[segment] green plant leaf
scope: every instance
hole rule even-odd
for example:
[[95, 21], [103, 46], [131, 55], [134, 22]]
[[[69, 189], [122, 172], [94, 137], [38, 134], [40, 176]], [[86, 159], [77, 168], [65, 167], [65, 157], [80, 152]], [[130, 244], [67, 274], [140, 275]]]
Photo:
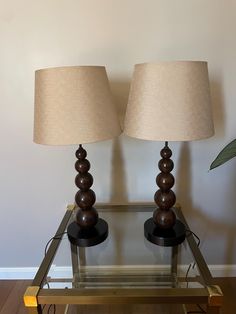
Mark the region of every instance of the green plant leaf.
[[223, 164], [234, 157], [236, 157], [236, 139], [231, 142], [224, 148], [223, 149], [218, 155], [215, 159], [210, 166], [210, 170], [211, 170]]

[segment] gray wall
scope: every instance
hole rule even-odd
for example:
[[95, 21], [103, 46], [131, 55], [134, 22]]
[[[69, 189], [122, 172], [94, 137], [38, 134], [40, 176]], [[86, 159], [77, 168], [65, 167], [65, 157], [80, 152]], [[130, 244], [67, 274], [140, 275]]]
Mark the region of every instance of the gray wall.
[[[41, 260], [45, 243], [54, 232], [63, 214], [67, 203], [72, 203], [75, 191], [74, 180], [75, 147], [49, 147], [32, 144], [34, 73], [36, 69], [52, 66], [93, 64], [106, 66], [112, 89], [122, 121], [127, 100], [130, 80], [134, 64], [142, 62], [160, 60], [208, 60], [216, 131], [215, 137], [203, 141], [171, 144], [175, 165], [176, 184], [174, 189], [193, 230], [202, 238], [202, 249], [207, 261], [212, 264], [236, 264], [235, 224], [236, 226], [235, 160], [212, 172], [208, 172], [209, 165], [221, 148], [235, 137], [235, 95], [236, 51], [235, 26], [236, 1], [226, 0], [145, 0], [62, 0], [20, 1], [12, 0], [7, 2], [1, 0], [0, 25], [0, 76], [1, 114], [0, 133], [1, 151], [0, 174], [0, 240], [0, 267], [37, 266]], [[155, 180], [161, 143], [141, 141], [122, 136], [116, 140], [87, 145], [88, 157], [93, 165], [91, 171], [94, 177], [94, 187], [98, 202], [117, 202], [124, 203], [140, 201], [152, 201], [156, 189]]]

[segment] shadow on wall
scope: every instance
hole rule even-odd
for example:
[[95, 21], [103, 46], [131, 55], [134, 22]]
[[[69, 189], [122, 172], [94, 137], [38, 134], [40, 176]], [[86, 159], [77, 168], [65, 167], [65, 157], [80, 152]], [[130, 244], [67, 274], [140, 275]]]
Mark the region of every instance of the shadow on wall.
[[[114, 204], [128, 204], [128, 199], [126, 183], [126, 177], [124, 165], [124, 160], [122, 150], [121, 141], [121, 137], [113, 139], [112, 156], [112, 163], [111, 182], [112, 186], [111, 187], [111, 193], [110, 202]], [[123, 80], [121, 81], [111, 81], [110, 84], [112, 93], [114, 97], [115, 103], [117, 107], [122, 129], [123, 129], [126, 106], [128, 101], [129, 89], [129, 85], [130, 85], [128, 81]]]
[[215, 128], [216, 134], [217, 136], [222, 137], [225, 135], [225, 121], [224, 102], [224, 96], [220, 82], [216, 81], [211, 81], [210, 84], [211, 96], [213, 111], [213, 115]]
[[[124, 165], [124, 160], [122, 150], [121, 141], [121, 137], [113, 139], [112, 155], [112, 159], [111, 186], [111, 190], [110, 203], [115, 204], [128, 204], [128, 197], [126, 181], [126, 177]], [[128, 101], [129, 87], [129, 81], [111, 81], [110, 84], [112, 93], [114, 96], [115, 103], [118, 109], [118, 113], [122, 129], [123, 129], [126, 106]], [[122, 233], [121, 231], [121, 227], [120, 225], [121, 221], [117, 221], [113, 214], [111, 217], [111, 226], [110, 226], [113, 231], [114, 239], [114, 244], [116, 245], [114, 258], [117, 264], [123, 265], [123, 245], [125, 238], [125, 226], [130, 225], [122, 223]]]
[[118, 114], [119, 116], [122, 129], [123, 129], [125, 113], [127, 104], [128, 102], [128, 97], [129, 93], [130, 83], [128, 80], [122, 80], [118, 81], [110, 81], [110, 85], [112, 93], [113, 94], [115, 103], [118, 109]]
[[[192, 202], [192, 188], [191, 161], [190, 152], [188, 143], [183, 143], [182, 146], [179, 157], [178, 168], [176, 175], [177, 180], [176, 185], [176, 194], [178, 199], [189, 222], [194, 221], [201, 229], [197, 231], [203, 230], [205, 231], [204, 238], [206, 238], [210, 235], [214, 237], [220, 235], [225, 241], [224, 264], [231, 264], [235, 263], [234, 258], [234, 251], [236, 235], [236, 231], [234, 226], [227, 223], [221, 222], [218, 220], [214, 220], [212, 216], [211, 217], [207, 216], [201, 208], [197, 208]], [[233, 179], [236, 180], [236, 177]], [[220, 250], [218, 253], [220, 254]]]
[[128, 199], [126, 181], [126, 176], [124, 166], [124, 161], [122, 151], [121, 143], [121, 139], [120, 138], [116, 138], [113, 142], [112, 155], [112, 165], [111, 182], [112, 186], [111, 187], [111, 191], [110, 202], [114, 204], [126, 204], [128, 203]]
[[[235, 227], [231, 224], [223, 222], [208, 216], [204, 213], [204, 209], [196, 208], [192, 201], [192, 185], [191, 162], [190, 150], [188, 143], [183, 143], [179, 156], [179, 160], [177, 164], [177, 171], [176, 176], [177, 180], [176, 185], [176, 194], [178, 199], [182, 206], [184, 211], [190, 222], [192, 221], [197, 222], [197, 225], [200, 226], [201, 230], [205, 230], [204, 239], [211, 235], [211, 237], [218, 236], [220, 235], [225, 242], [224, 263], [226, 264], [230, 264], [234, 263], [234, 251], [236, 235]], [[214, 80], [210, 82], [212, 104], [216, 136], [222, 138], [225, 133], [225, 126], [224, 97], [221, 85], [219, 81]], [[222, 195], [222, 197], [232, 197], [233, 190], [228, 192], [232, 195]], [[231, 186], [235, 187], [236, 182], [232, 182]], [[234, 176], [233, 181], [236, 181], [236, 176]]]

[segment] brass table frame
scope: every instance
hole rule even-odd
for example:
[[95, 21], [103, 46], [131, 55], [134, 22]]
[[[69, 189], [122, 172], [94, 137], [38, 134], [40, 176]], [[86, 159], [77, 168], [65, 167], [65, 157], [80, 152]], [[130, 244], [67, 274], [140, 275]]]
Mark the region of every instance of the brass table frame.
[[[86, 304], [150, 304], [207, 304], [207, 314], [218, 314], [222, 305], [223, 299], [221, 288], [213, 284], [213, 279], [206, 263], [200, 251], [192, 234], [186, 237], [186, 238], [202, 279], [204, 282], [204, 287], [200, 288], [182, 288], [174, 287], [170, 289], [163, 288], [143, 289], [128, 288], [124, 289], [120, 288], [100, 289], [91, 288], [87, 289], [73, 287], [72, 289], [46, 289], [42, 288], [45, 282], [49, 270], [61, 241], [57, 239], [53, 240], [46, 254], [30, 287], [28, 287], [24, 295], [24, 302], [29, 314], [42, 314], [42, 305], [47, 304], [75, 304], [79, 305]], [[148, 211], [153, 211], [153, 205], [98, 205], [96, 206], [100, 211], [140, 211], [141, 207]], [[73, 205], [69, 205], [56, 233], [56, 235], [63, 234], [75, 208]], [[78, 260], [78, 248], [71, 244], [71, 253], [73, 274], [75, 274], [79, 267]], [[177, 264], [178, 246], [172, 248], [172, 257], [171, 272], [177, 274]], [[174, 208], [178, 217], [186, 226], [189, 229], [188, 225], [179, 206]], [[79, 251], [79, 256], [83, 261], [83, 249]]]

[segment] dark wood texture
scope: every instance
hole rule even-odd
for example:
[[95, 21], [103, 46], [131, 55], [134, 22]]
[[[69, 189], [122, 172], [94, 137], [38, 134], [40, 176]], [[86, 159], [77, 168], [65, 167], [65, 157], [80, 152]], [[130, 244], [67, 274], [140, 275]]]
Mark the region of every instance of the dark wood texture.
[[186, 232], [184, 224], [176, 219], [176, 215], [172, 208], [176, 202], [176, 198], [175, 194], [171, 189], [175, 182], [174, 176], [170, 172], [174, 169], [174, 164], [170, 157], [172, 156], [172, 152], [168, 146], [168, 142], [165, 142], [165, 147], [161, 150], [160, 154], [162, 158], [159, 162], [158, 166], [161, 172], [156, 176], [156, 182], [159, 188], [156, 192], [154, 196], [155, 203], [157, 204], [158, 208], [155, 209], [153, 213], [153, 219], [149, 219], [145, 222], [144, 227], [144, 234], [147, 240], [155, 244], [163, 246], [175, 246], [180, 244], [184, 241]]
[[75, 202], [79, 208], [76, 216], [76, 220], [81, 229], [88, 229], [93, 228], [97, 224], [98, 220], [98, 214], [96, 210], [93, 206], [96, 200], [96, 196], [94, 192], [90, 187], [91, 187], [93, 183], [93, 179], [92, 175], [88, 172], [90, 168], [90, 162], [86, 159], [87, 155], [86, 150], [80, 144], [75, 156], [79, 159], [75, 162], [75, 168], [78, 172], [78, 173], [75, 179], [75, 183], [79, 190], [75, 196]]
[[71, 306], [68, 312], [68, 314], [95, 314], [93, 313], [100, 314], [159, 314], [157, 313], [166, 314], [184, 314], [182, 307], [179, 305], [142, 305], [138, 304], [140, 305], [98, 305], [82, 306], [76, 307], [78, 306]]
[[93, 179], [92, 175], [88, 172], [90, 168], [90, 162], [86, 159], [87, 155], [86, 150], [80, 144], [76, 154], [77, 160], [75, 164], [75, 168], [78, 172], [74, 182], [79, 189], [75, 196], [75, 202], [78, 207], [76, 215], [76, 222], [72, 222], [67, 229], [68, 237], [71, 243], [78, 246], [82, 247], [86, 247], [96, 245], [102, 242], [107, 238], [108, 234], [108, 224], [104, 220], [99, 218], [97, 210], [93, 206], [96, 200], [96, 196], [94, 192], [91, 188], [93, 183]]
[[154, 199], [158, 207], [153, 214], [153, 219], [155, 223], [159, 228], [164, 229], [170, 229], [174, 226], [176, 221], [176, 217], [174, 213], [170, 208], [176, 203], [176, 198], [174, 193], [171, 189], [173, 186], [175, 181], [173, 176], [170, 172], [172, 171], [174, 166], [173, 161], [169, 158], [172, 156], [172, 152], [168, 146], [168, 144], [166, 141], [165, 147], [161, 150], [160, 154], [162, 158], [159, 162], [158, 166], [161, 172], [156, 179], [157, 184], [160, 189], [154, 194]]
[[[116, 305], [118, 306], [111, 305], [97, 306], [93, 306], [84, 306], [80, 307], [80, 312], [76, 310], [76, 306], [71, 306], [69, 309], [68, 314], [90, 314], [94, 313], [101, 314], [99, 313], [108, 314], [152, 314], [156, 313], [171, 314], [177, 314], [181, 313], [181, 309], [177, 306], [170, 306], [165, 309], [165, 305], [161, 306], [164, 311], [160, 311], [160, 305]], [[0, 314], [27, 314], [28, 312], [23, 303], [23, 295], [27, 286], [31, 285], [31, 281], [21, 280], [0, 280]], [[222, 288], [224, 295], [224, 302], [221, 314], [235, 314], [236, 302], [236, 293], [235, 295], [236, 287], [236, 278], [218, 278], [214, 280], [216, 285], [217, 284]], [[56, 314], [64, 314], [65, 305], [56, 305]], [[196, 305], [191, 306], [191, 310], [199, 310]], [[44, 308], [44, 313], [47, 313], [48, 306]]]

